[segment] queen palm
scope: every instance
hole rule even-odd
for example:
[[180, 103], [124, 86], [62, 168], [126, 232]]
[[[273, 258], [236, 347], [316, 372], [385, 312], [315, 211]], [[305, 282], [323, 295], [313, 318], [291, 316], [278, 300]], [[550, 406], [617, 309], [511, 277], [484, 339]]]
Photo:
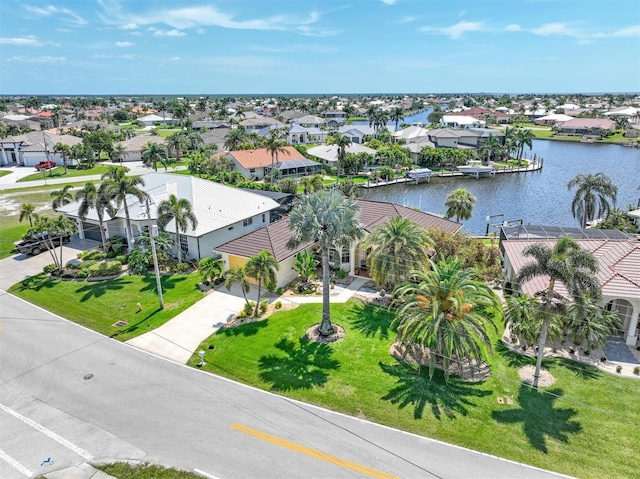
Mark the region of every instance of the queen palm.
[[573, 297], [577, 297], [585, 293], [589, 293], [595, 298], [600, 298], [600, 287], [595, 274], [598, 270], [598, 263], [592, 253], [582, 249], [576, 241], [568, 237], [562, 237], [552, 246], [542, 243], [534, 243], [524, 248], [523, 256], [534, 258], [531, 262], [524, 265], [520, 270], [515, 281], [521, 284], [532, 279], [540, 277], [547, 279], [548, 283], [544, 291], [538, 292], [543, 305], [543, 314], [540, 329], [537, 358], [533, 386], [537, 387], [539, 381], [542, 361], [547, 338], [547, 331], [558, 294], [555, 289], [557, 281], [562, 283]]
[[578, 219], [582, 228], [585, 228], [588, 222], [597, 218], [601, 218], [607, 215], [612, 210], [610, 200], [615, 205], [617, 194], [617, 187], [607, 176], [602, 173], [595, 174], [580, 174], [568, 182], [567, 186], [570, 190], [576, 187], [576, 191], [571, 205], [573, 217]]
[[125, 147], [121, 144], [116, 144], [114, 146], [109, 154], [110, 159], [113, 161], [119, 161], [121, 165], [123, 160], [127, 153], [127, 151]]
[[407, 218], [395, 217], [389, 221], [377, 227], [366, 239], [362, 244], [363, 248], [371, 249], [367, 259], [370, 275], [379, 285], [392, 289], [408, 279], [408, 272], [412, 270], [425, 271], [428, 266], [429, 254], [430, 250], [433, 246], [433, 242], [424, 228]]
[[568, 308], [568, 326], [571, 331], [575, 345], [584, 345], [586, 352], [604, 345], [608, 337], [614, 334], [622, 326], [617, 312], [606, 310], [597, 299], [592, 298], [588, 293], [575, 300]]
[[177, 251], [178, 261], [180, 264], [182, 257], [182, 248], [180, 244], [180, 231], [186, 231], [189, 226], [195, 230], [198, 224], [197, 219], [193, 212], [191, 203], [185, 198], [179, 198], [175, 195], [171, 194], [168, 199], [161, 202], [158, 206], [157, 212], [158, 216], [158, 223], [161, 229], [166, 230], [166, 228], [173, 220], [173, 225], [175, 229], [175, 244]]
[[476, 197], [466, 190], [462, 188], [458, 188], [448, 195], [445, 200], [445, 206], [448, 208], [444, 216], [449, 219], [455, 216], [458, 223], [460, 219], [465, 220], [470, 218], [472, 214], [473, 208], [476, 202]]
[[247, 134], [246, 129], [242, 126], [238, 126], [238, 127], [231, 129], [224, 139], [224, 148], [229, 151], [237, 150], [241, 144], [245, 142], [247, 138]]
[[187, 137], [181, 132], [177, 132], [170, 135], [166, 138], [166, 142], [167, 148], [175, 153], [176, 161], [180, 162], [180, 155], [183, 149], [184, 149], [188, 146]]
[[250, 285], [246, 278], [245, 269], [242, 267], [238, 266], [236, 267], [232, 267], [227, 270], [224, 275], [224, 284], [226, 289], [230, 291], [232, 287], [235, 283], [239, 284], [244, 298], [246, 303], [247, 307], [251, 307], [249, 301], [246, 294], [250, 291]]
[[397, 131], [398, 127], [398, 124], [401, 119], [404, 118], [405, 113], [403, 108], [399, 106], [395, 106], [392, 111], [391, 109], [390, 115], [390, 119], [395, 122], [395, 128]]
[[535, 137], [531, 130], [527, 129], [519, 129], [515, 132], [515, 136], [517, 148], [517, 156], [518, 166], [520, 166], [521, 162], [524, 152], [524, 147], [528, 146], [530, 150], [532, 147], [532, 141]]
[[54, 145], [53, 153], [59, 154], [63, 162], [64, 173], [66, 176], [67, 172], [68, 162], [71, 156], [71, 146], [59, 142]]
[[95, 209], [98, 218], [102, 244], [106, 245], [106, 237], [104, 225], [104, 220], [105, 212], [111, 216], [115, 216], [116, 210], [111, 202], [107, 183], [102, 183], [98, 189], [94, 183], [87, 182], [81, 190], [76, 193], [74, 201], [79, 202], [78, 212], [78, 216], [84, 221], [91, 209]]
[[276, 273], [279, 269], [279, 264], [270, 251], [264, 250], [249, 259], [245, 266], [245, 275], [257, 281], [258, 291], [256, 306], [254, 310], [253, 316], [257, 317], [259, 310], [261, 295], [261, 289], [264, 284], [269, 290], [275, 287], [277, 279]]
[[144, 201], [147, 195], [141, 188], [145, 183], [141, 177], [127, 177], [125, 172], [129, 172], [128, 168], [124, 168], [112, 166], [107, 172], [102, 175], [104, 182], [105, 193], [110, 199], [114, 200], [117, 207], [123, 206], [125, 214], [126, 224], [126, 234], [129, 252], [131, 251], [133, 244], [132, 228], [127, 197], [131, 196], [140, 202]]
[[518, 338], [524, 347], [530, 346], [539, 342], [543, 320], [548, 318], [547, 333], [547, 338], [560, 339], [563, 333], [564, 319], [566, 312], [565, 304], [560, 301], [553, 301], [552, 308], [546, 309], [541, 301], [536, 297], [525, 294], [507, 296], [503, 309], [503, 313], [512, 335]]
[[205, 257], [200, 260], [199, 264], [199, 268], [200, 272], [203, 282], [208, 284], [216, 279], [222, 275], [224, 266], [222, 260], [209, 257]]
[[485, 139], [483, 146], [487, 151], [487, 162], [491, 161], [494, 152], [498, 150], [502, 145], [500, 138], [494, 135], [492, 135]]
[[52, 204], [53, 209], [56, 210], [61, 206], [71, 203], [73, 200], [73, 194], [69, 191], [72, 187], [72, 185], [66, 185], [60, 190], [51, 191], [50, 195], [53, 199]]
[[483, 348], [491, 350], [491, 339], [487, 332], [487, 325], [497, 329], [490, 317], [500, 306], [500, 301], [488, 285], [476, 279], [474, 268], [463, 268], [461, 259], [450, 257], [437, 262], [429, 260], [430, 268], [427, 272], [415, 271], [411, 272], [412, 281], [400, 286], [394, 291], [397, 303], [402, 304], [392, 324], [392, 328], [397, 328], [398, 340], [407, 343], [417, 344], [429, 351], [429, 373], [432, 378], [435, 367], [440, 364], [444, 371], [445, 379], [448, 379], [452, 360], [457, 363], [468, 359], [470, 364], [482, 362]]
[[320, 246], [322, 263], [323, 305], [322, 320], [318, 330], [322, 336], [328, 336], [334, 331], [330, 317], [330, 276], [329, 249], [349, 246], [362, 239], [363, 233], [359, 225], [359, 218], [360, 208], [354, 199], [343, 196], [339, 190], [322, 190], [311, 194], [305, 195], [299, 198], [291, 211], [288, 219], [291, 236], [287, 246], [293, 248], [303, 243], [316, 243]]
[[340, 169], [346, 157], [346, 150], [352, 143], [351, 139], [347, 135], [332, 136], [328, 144], [336, 145], [338, 148], [338, 160], [337, 173], [338, 179], [340, 176]]
[[301, 178], [300, 182], [303, 187], [304, 194], [307, 194], [324, 189], [323, 177], [319, 174], [311, 176], [306, 176]]
[[269, 133], [264, 141], [264, 146], [271, 156], [271, 161], [270, 180], [272, 184], [274, 181], [274, 157], [277, 162], [278, 156], [281, 153], [289, 156], [289, 152], [286, 148], [286, 142], [283, 137], [283, 132], [279, 129], [274, 129], [269, 131]]
[[167, 163], [168, 157], [166, 150], [160, 145], [156, 143], [151, 142], [147, 142], [142, 149], [142, 160], [145, 166], [151, 167], [157, 172], [157, 164], [160, 163], [164, 166], [166, 172], [167, 167]]
[[27, 204], [22, 204], [19, 217], [19, 222], [22, 222], [24, 219], [28, 219], [30, 224], [30, 228], [33, 228], [33, 221], [38, 219], [38, 215], [35, 213], [36, 209], [34, 205], [29, 203], [25, 203]]

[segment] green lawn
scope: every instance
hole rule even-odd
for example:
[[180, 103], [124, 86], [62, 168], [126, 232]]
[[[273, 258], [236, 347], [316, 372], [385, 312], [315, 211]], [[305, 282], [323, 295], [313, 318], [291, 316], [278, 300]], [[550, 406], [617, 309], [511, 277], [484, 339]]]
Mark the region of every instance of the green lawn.
[[[321, 304], [303, 305], [291, 311], [277, 313], [265, 320], [216, 333], [200, 346], [207, 352], [205, 369], [270, 391], [380, 423], [514, 460], [584, 478], [625, 478], [637, 476], [638, 453], [640, 441], [640, 408], [636, 407], [640, 391], [640, 381], [613, 376], [588, 366], [565, 360], [547, 360], [545, 365], [557, 380], [555, 384], [538, 392], [520, 384], [518, 368], [526, 364], [533, 364], [533, 359], [520, 356], [501, 346], [495, 334], [496, 353], [489, 360], [493, 375], [483, 383], [467, 383], [452, 376], [447, 384], [437, 371], [431, 381], [425, 373], [412, 366], [399, 363], [388, 354], [393, 334], [388, 331], [391, 314], [384, 309], [353, 302], [332, 305], [333, 320], [345, 328], [347, 335], [342, 341], [327, 346], [302, 340], [306, 328], [320, 320]], [[514, 405], [498, 404], [497, 397], [514, 399]], [[188, 364], [195, 366], [200, 359], [194, 355]]]
[[12, 173], [12, 171], [8, 171], [5, 170], [1, 171], [0, 172], [0, 177], [3, 177], [8, 175]]
[[67, 167], [67, 172], [65, 175], [63, 167], [59, 166], [51, 170], [51, 174], [46, 170], [43, 172], [37, 172], [31, 175], [19, 179], [18, 182], [25, 182], [49, 179], [70, 178], [97, 175], [101, 175], [107, 172], [110, 166], [100, 164], [90, 169], [79, 169], [72, 167]]
[[[49, 278], [42, 274], [28, 279], [11, 287], [10, 292], [30, 302], [70, 320], [106, 335], [124, 341], [159, 327], [203, 297], [197, 286], [201, 279], [199, 274], [162, 276], [163, 294], [166, 308], [159, 310], [154, 276], [124, 276], [104, 281], [68, 281]], [[127, 321], [128, 325], [121, 328], [112, 325], [119, 320]], [[141, 304], [142, 311], [138, 312], [137, 302]]]
[[137, 464], [122, 463], [117, 463], [94, 465], [94, 467], [110, 475], [119, 479], [202, 479], [201, 475], [190, 472], [147, 463]]

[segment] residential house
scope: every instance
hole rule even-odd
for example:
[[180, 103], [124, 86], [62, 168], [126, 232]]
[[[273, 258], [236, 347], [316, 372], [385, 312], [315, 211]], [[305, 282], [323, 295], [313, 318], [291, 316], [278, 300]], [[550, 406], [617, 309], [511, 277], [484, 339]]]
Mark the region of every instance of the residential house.
[[162, 125], [174, 125], [175, 121], [171, 113], [163, 113], [162, 115], [158, 114], [150, 114], [137, 118], [137, 120], [143, 123], [146, 127], [150, 127]]
[[475, 118], [470, 116], [460, 115], [445, 115], [441, 118], [440, 122], [443, 127], [460, 128], [465, 128], [482, 127], [486, 125], [486, 122], [483, 120], [479, 120]]
[[[214, 250], [222, 244], [267, 225], [271, 222], [271, 213], [280, 207], [279, 203], [265, 196], [249, 191], [231, 187], [192, 176], [152, 172], [142, 176], [144, 183], [143, 190], [149, 195], [151, 219], [147, 216], [146, 206], [130, 195], [126, 198], [132, 225], [132, 237], [135, 238], [157, 224], [157, 207], [172, 194], [188, 200], [198, 221], [197, 227], [180, 233], [179, 245], [187, 257], [198, 260], [202, 258], [214, 255]], [[97, 215], [95, 209], [90, 209], [85, 220], [78, 217], [79, 203], [74, 202], [58, 208], [58, 211], [78, 223], [79, 237], [97, 241], [101, 240]], [[117, 235], [126, 237], [126, 218], [123, 205], [113, 217], [106, 215], [105, 228], [107, 237]], [[175, 235], [175, 225], [172, 220], [164, 230]]]
[[263, 129], [273, 127], [278, 128], [282, 128], [286, 126], [285, 124], [273, 118], [260, 117], [248, 118], [239, 122], [240, 125], [244, 127], [248, 132], [256, 132]]
[[589, 118], [575, 118], [558, 124], [558, 129], [560, 134], [569, 135], [578, 135], [596, 137], [606, 136], [614, 133], [616, 126], [615, 121], [607, 119]]
[[[283, 287], [295, 279], [298, 275], [294, 268], [296, 254], [304, 250], [312, 252], [314, 248], [314, 243], [303, 244], [293, 249], [288, 249], [286, 245], [291, 236], [286, 217], [261, 229], [249, 233], [242, 237], [230, 241], [216, 248], [217, 252], [221, 254], [226, 269], [231, 267], [244, 266], [249, 258], [264, 250], [268, 250], [274, 255], [280, 266], [277, 276], [277, 287]], [[360, 210], [359, 222], [362, 229], [367, 235], [378, 227], [396, 217], [407, 218], [426, 228], [440, 228], [450, 233], [455, 233], [461, 228], [461, 224], [434, 215], [391, 203], [378, 201], [364, 200], [356, 200]], [[330, 250], [330, 260], [335, 267], [342, 268], [351, 275], [368, 275], [366, 261], [368, 250], [359, 244], [353, 244], [349, 248]]]
[[120, 145], [124, 147], [125, 151], [125, 155], [122, 160], [126, 162], [129, 161], [142, 161], [142, 152], [147, 143], [155, 143], [161, 145], [165, 145], [166, 142], [164, 138], [154, 135], [149, 136], [138, 136], [116, 143], [116, 146]]
[[205, 145], [210, 145], [215, 144], [218, 150], [220, 151], [224, 150], [224, 146], [227, 136], [231, 130], [228, 128], [214, 128], [201, 133], [201, 136]]
[[418, 141], [422, 139], [428, 140], [428, 130], [419, 126], [410, 126], [406, 128], [396, 131], [392, 135], [396, 141], [402, 141], [407, 142], [414, 141]]
[[294, 122], [301, 126], [308, 128], [319, 128], [325, 124], [325, 120], [320, 117], [312, 115], [305, 115], [294, 120]]
[[323, 117], [326, 119], [335, 119], [340, 121], [343, 123], [348, 117], [348, 116], [344, 111], [340, 110], [328, 110], [324, 112], [323, 113]]
[[[561, 236], [569, 236], [575, 239], [582, 248], [592, 253], [596, 257], [598, 264], [597, 278], [602, 289], [602, 302], [608, 309], [617, 311], [622, 324], [622, 331], [627, 345], [635, 346], [638, 339], [638, 319], [640, 311], [640, 241], [635, 237], [616, 230], [603, 230], [538, 226], [519, 226], [502, 229], [500, 246], [502, 253], [506, 281], [513, 283], [519, 272], [525, 264], [531, 262], [532, 258], [523, 255], [523, 251], [527, 246], [538, 243], [542, 243], [551, 247]], [[548, 278], [538, 277], [518, 286], [525, 293], [532, 296], [546, 289]], [[563, 297], [569, 300], [570, 296], [564, 285], [556, 283], [556, 290]]]
[[307, 158], [291, 146], [284, 147], [285, 152], [279, 152], [277, 156], [272, 157], [271, 153], [265, 148], [246, 150], [238, 150], [230, 151], [226, 153], [227, 158], [230, 159], [236, 171], [240, 171], [245, 177], [252, 177], [260, 180], [269, 175], [272, 167], [281, 171], [281, 176], [302, 176], [318, 172], [322, 168], [320, 164]]
[[58, 135], [50, 132], [40, 131], [34, 131], [23, 134], [9, 137], [0, 140], [0, 165], [5, 166], [34, 166], [40, 162], [46, 160], [55, 162], [58, 165], [62, 165], [63, 161], [59, 154], [53, 152], [54, 148], [57, 143], [61, 143], [69, 146], [73, 146], [82, 142], [82, 139], [75, 136], [67, 135]]
[[366, 125], [344, 125], [338, 128], [338, 134], [341, 136], [347, 136], [354, 143], [360, 144], [364, 143], [366, 139], [375, 137], [377, 133], [376, 129], [370, 126]]
[[[307, 149], [307, 154], [320, 159], [325, 162], [331, 167], [335, 167], [337, 166], [339, 151], [339, 147], [335, 145], [320, 145], [318, 146]], [[353, 143], [345, 148], [345, 152], [355, 154], [362, 153], [366, 153], [375, 157], [376, 150], [357, 143]]]
[[42, 130], [42, 123], [36, 120], [32, 120], [31, 115], [15, 114], [9, 114], [1, 117], [0, 121], [8, 125], [14, 125], [22, 129], [37, 130]]
[[491, 136], [498, 136], [504, 143], [505, 134], [498, 130], [481, 128], [455, 129], [449, 128], [428, 130], [428, 139], [437, 147], [460, 148], [478, 148], [482, 146], [483, 140]]
[[565, 122], [573, 119], [573, 117], [566, 115], [562, 114], [552, 113], [553, 114], [546, 115], [538, 118], [534, 120], [534, 123], [538, 125], [555, 125], [558, 123]]

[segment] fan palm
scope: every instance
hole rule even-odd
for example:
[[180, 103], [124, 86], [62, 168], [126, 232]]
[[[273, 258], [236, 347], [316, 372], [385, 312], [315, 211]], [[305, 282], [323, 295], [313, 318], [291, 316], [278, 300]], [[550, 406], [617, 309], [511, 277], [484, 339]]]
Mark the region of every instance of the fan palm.
[[462, 268], [462, 260], [451, 256], [437, 263], [429, 259], [431, 268], [428, 272], [411, 271], [412, 282], [400, 286], [394, 291], [396, 302], [402, 304], [392, 324], [392, 328], [397, 328], [397, 337], [399, 341], [417, 344], [429, 351], [429, 372], [432, 377], [436, 365], [440, 364], [444, 371], [445, 378], [448, 378], [452, 361], [457, 362], [468, 360], [470, 365], [481, 363], [484, 348], [491, 350], [491, 339], [487, 332], [487, 325], [497, 329], [490, 317], [499, 307], [500, 301], [488, 285], [476, 279], [473, 268]]
[[429, 251], [433, 246], [433, 242], [424, 228], [407, 218], [396, 217], [379, 226], [367, 237], [362, 246], [371, 249], [367, 261], [371, 277], [380, 285], [392, 289], [408, 279], [408, 272], [412, 270], [425, 271], [429, 264]]
[[588, 222], [607, 215], [611, 209], [610, 200], [615, 204], [617, 196], [617, 187], [607, 176], [602, 173], [595, 174], [580, 174], [568, 182], [567, 187], [570, 189], [576, 188], [576, 192], [573, 199], [571, 207], [574, 218], [578, 219], [582, 228], [585, 228]]
[[161, 229], [166, 230], [166, 228], [172, 221], [175, 228], [175, 244], [177, 251], [178, 261], [180, 264], [182, 257], [182, 248], [180, 244], [180, 231], [186, 231], [189, 225], [195, 230], [198, 224], [197, 219], [193, 212], [191, 203], [185, 198], [179, 198], [175, 195], [171, 194], [168, 199], [161, 202], [158, 206], [157, 212], [158, 216], [158, 223]]
[[451, 193], [446, 197], [445, 204], [447, 208], [445, 215], [446, 218], [449, 219], [455, 216], [458, 223], [460, 219], [465, 220], [470, 218], [476, 201], [476, 197], [466, 190], [461, 188], [458, 188]]
[[350, 247], [353, 243], [362, 239], [363, 233], [359, 226], [359, 215], [360, 209], [355, 200], [344, 196], [337, 190], [324, 190], [302, 196], [296, 201], [288, 219], [291, 236], [287, 246], [291, 248], [307, 242], [318, 243], [321, 249], [322, 267], [323, 301], [322, 321], [318, 329], [319, 333], [324, 336], [330, 335], [333, 331], [330, 316], [330, 275], [329, 252], [330, 248]]
[[245, 273], [248, 277], [253, 278], [257, 281], [258, 291], [256, 306], [254, 310], [253, 316], [257, 317], [259, 310], [261, 295], [261, 291], [263, 283], [268, 289], [272, 289], [276, 286], [277, 278], [276, 273], [279, 269], [279, 265], [271, 252], [267, 250], [264, 250], [249, 259], [245, 266]]

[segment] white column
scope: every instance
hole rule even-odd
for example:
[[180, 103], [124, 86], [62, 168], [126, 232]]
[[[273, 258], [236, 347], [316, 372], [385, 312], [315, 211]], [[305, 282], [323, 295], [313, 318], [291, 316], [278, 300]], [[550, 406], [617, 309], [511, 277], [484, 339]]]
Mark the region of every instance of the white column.
[[626, 336], [626, 344], [629, 345], [634, 346], [638, 338], [636, 334], [636, 330], [638, 323], [639, 315], [640, 311], [640, 307], [634, 304], [633, 309], [631, 316], [628, 330]]
[[356, 249], [356, 245], [354, 242], [350, 247], [349, 252], [350, 250], [350, 256], [349, 254], [350, 262], [350, 268], [349, 275], [354, 276], [355, 276], [356, 259], [355, 254]]

